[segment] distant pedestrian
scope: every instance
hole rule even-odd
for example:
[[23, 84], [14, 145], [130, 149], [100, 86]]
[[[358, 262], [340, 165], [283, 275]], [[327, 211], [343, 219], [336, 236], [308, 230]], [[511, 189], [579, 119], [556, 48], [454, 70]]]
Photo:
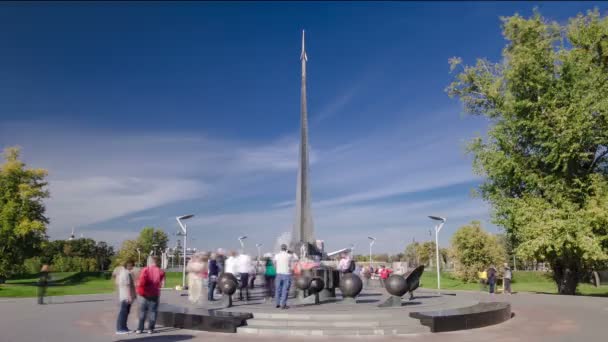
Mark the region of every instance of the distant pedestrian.
[[[250, 296], [249, 295], [249, 286], [248, 279], [253, 267], [252, 260], [250, 256], [244, 253], [241, 253], [236, 260], [236, 270], [240, 276], [239, 299], [243, 301], [244, 297], [246, 301], [249, 301]], [[243, 296], [243, 289], [245, 293], [245, 296]]]
[[150, 334], [154, 333], [160, 294], [160, 290], [165, 280], [165, 273], [158, 267], [159, 261], [159, 256], [153, 256], [151, 264], [141, 270], [137, 286], [137, 292], [139, 296], [138, 302], [139, 308], [139, 321], [137, 333], [140, 334], [144, 332], [144, 324], [147, 314], [149, 314], [148, 333]]
[[504, 287], [503, 293], [507, 294], [505, 293], [511, 294], [511, 288], [512, 272], [507, 262], [504, 264], [503, 281], [503, 289]]
[[488, 281], [487, 275], [487, 271], [485, 270], [481, 272], [478, 272], [478, 276], [480, 285], [480, 291], [484, 292], [485, 291], [487, 290], [487, 279]]
[[296, 255], [292, 253], [288, 253], [287, 245], [283, 244], [281, 246], [281, 251], [274, 256], [274, 261], [276, 270], [275, 291], [276, 308], [288, 309], [287, 302], [288, 294], [292, 279], [292, 268], [298, 259]]
[[128, 334], [130, 331], [127, 326], [128, 317], [132, 304], [136, 298], [135, 286], [132, 271], [134, 266], [134, 262], [128, 259], [119, 270], [116, 276], [116, 282], [119, 296], [120, 310], [117, 319], [117, 327], [116, 334]]
[[382, 287], [386, 287], [385, 286], [386, 281], [392, 272], [393, 271], [388, 268], [387, 268], [383, 265], [381, 265], [378, 272], [379, 274], [380, 282]]
[[345, 252], [341, 254], [341, 258], [338, 265], [338, 269], [342, 274], [351, 273], [355, 270], [356, 267], [355, 262], [349, 255], [349, 254]]
[[366, 288], [369, 287], [370, 280], [372, 275], [371, 270], [372, 269], [368, 266], [364, 266], [366, 267], [363, 267], [361, 273], [364, 281], [364, 285]]
[[49, 266], [45, 263], [41, 268], [40, 275], [39, 273], [38, 294], [38, 304], [41, 305], [45, 304], [44, 302], [44, 298], [46, 294], [47, 289], [50, 278], [49, 277]]
[[217, 284], [217, 280], [219, 275], [219, 268], [217, 260], [217, 253], [211, 253], [208, 265], [208, 301], [214, 301], [214, 292]]
[[239, 275], [238, 274], [236, 267], [237, 258], [237, 254], [235, 251], [231, 251], [228, 258], [226, 259], [224, 272], [233, 274], [235, 277]]
[[270, 298], [274, 298], [275, 292], [275, 287], [276, 269], [271, 257], [267, 257], [265, 263], [265, 267], [264, 276], [266, 292], [266, 296]]
[[489, 293], [494, 295], [496, 282], [497, 273], [496, 269], [494, 266], [490, 266], [487, 271], [487, 280], [489, 287]]

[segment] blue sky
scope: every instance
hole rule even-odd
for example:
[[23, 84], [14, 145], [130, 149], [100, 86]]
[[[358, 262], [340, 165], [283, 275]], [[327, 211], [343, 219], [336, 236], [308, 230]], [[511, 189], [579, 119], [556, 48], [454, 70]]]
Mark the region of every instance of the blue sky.
[[294, 214], [299, 120], [300, 30], [307, 30], [308, 82], [313, 210], [317, 238], [324, 239], [329, 249], [339, 249], [353, 243], [364, 252], [369, 234], [377, 237], [376, 251], [397, 253], [407, 242], [428, 240], [429, 214], [448, 216], [440, 241], [444, 246], [458, 226], [477, 218], [491, 230], [488, 206], [469, 192], [482, 180], [471, 171], [471, 158], [463, 152], [467, 140], [486, 131], [488, 121], [463, 115], [460, 104], [443, 92], [451, 79], [447, 59], [458, 55], [470, 64], [479, 56], [498, 61], [503, 44], [499, 17], [518, 13], [529, 16], [535, 6], [549, 19], [560, 21], [597, 6], [605, 14], [607, 6], [602, 3], [460, 2], [314, 3], [106, 3], [0, 3], [0, 147], [22, 145], [24, 158], [31, 166], [48, 168], [52, 196], [47, 202], [51, 238], [66, 238], [73, 227], [84, 235], [116, 244], [135, 235], [143, 225], [154, 225], [175, 232], [175, 216], [192, 212], [190, 244], [202, 249], [238, 247], [237, 236], [246, 235], [269, 251], [279, 235], [292, 229]]

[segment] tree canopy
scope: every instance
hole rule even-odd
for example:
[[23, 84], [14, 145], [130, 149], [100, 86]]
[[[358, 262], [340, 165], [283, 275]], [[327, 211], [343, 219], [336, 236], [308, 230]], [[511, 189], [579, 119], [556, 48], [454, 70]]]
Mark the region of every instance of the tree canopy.
[[49, 196], [46, 183], [47, 171], [43, 169], [28, 169], [25, 164], [19, 159], [20, 153], [19, 148], [13, 147], [6, 149], [3, 154], [5, 162], [0, 168], [0, 278], [7, 277], [19, 271], [25, 259], [33, 256], [39, 252], [41, 244], [46, 238], [46, 226], [49, 221], [45, 215], [45, 208], [43, 200]]
[[[152, 250], [155, 250], [156, 255], [160, 255], [167, 247], [169, 239], [167, 234], [160, 228], [155, 229], [154, 227], [145, 227], [141, 230], [137, 239], [124, 241], [115, 259], [115, 265], [119, 265], [128, 260], [131, 260], [137, 263], [141, 262], [144, 265]], [[136, 252], [139, 248], [140, 253]]]
[[[447, 89], [449, 95], [459, 97], [468, 113], [488, 117], [492, 124], [486, 136], [473, 139], [468, 148], [474, 156], [474, 169], [486, 178], [478, 193], [492, 205], [495, 223], [504, 228], [518, 255], [524, 258], [549, 261], [560, 294], [574, 294], [582, 274], [596, 263], [608, 259], [608, 19], [595, 10], [572, 18], [567, 25], [549, 22], [538, 13], [529, 19], [516, 15], [502, 19], [504, 36], [507, 40], [502, 61], [495, 63], [480, 58], [474, 66], [465, 66]], [[460, 66], [461, 58], [451, 58], [452, 71]]]
[[477, 273], [486, 269], [490, 266], [500, 267], [505, 260], [506, 254], [504, 246], [496, 236], [490, 234], [482, 229], [480, 221], [474, 221], [469, 224], [459, 228], [452, 237], [452, 255], [456, 261], [455, 266], [455, 273], [457, 277], [466, 281], [475, 281], [477, 278]]

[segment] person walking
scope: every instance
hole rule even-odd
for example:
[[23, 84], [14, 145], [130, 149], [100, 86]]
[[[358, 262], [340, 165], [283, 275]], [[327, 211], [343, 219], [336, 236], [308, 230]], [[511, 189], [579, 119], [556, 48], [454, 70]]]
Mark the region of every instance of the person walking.
[[386, 281], [392, 272], [393, 271], [388, 268], [387, 268], [383, 265], [381, 265], [379, 271], [380, 282], [383, 288], [385, 285]]
[[160, 294], [160, 290], [165, 280], [165, 273], [158, 267], [159, 261], [159, 256], [152, 256], [152, 260], [151, 264], [141, 270], [138, 281], [137, 288], [139, 311], [139, 320], [138, 329], [135, 333], [141, 334], [144, 330], [144, 323], [149, 313], [148, 334], [154, 333]]
[[298, 259], [296, 255], [292, 253], [288, 253], [287, 246], [286, 244], [281, 244], [281, 251], [274, 256], [274, 261], [276, 270], [275, 291], [276, 308], [288, 309], [287, 302], [288, 294], [292, 279], [292, 266]]
[[362, 268], [361, 272], [364, 282], [364, 287], [367, 288], [369, 287], [372, 274], [369, 266], [366, 266]]
[[117, 319], [117, 327], [116, 334], [121, 335], [131, 333], [127, 326], [128, 316], [130, 312], [131, 306], [136, 297], [135, 286], [132, 271], [134, 266], [134, 262], [128, 259], [119, 270], [116, 276], [116, 283], [119, 297], [120, 309]]
[[267, 298], [274, 298], [275, 290], [275, 285], [276, 269], [271, 257], [267, 257], [265, 261], [264, 279], [265, 283], [266, 294]]
[[487, 271], [487, 280], [489, 287], [489, 292], [492, 296], [493, 295], [495, 291], [496, 279], [497, 274], [496, 270], [494, 266], [490, 266]]
[[[236, 270], [240, 276], [239, 297], [240, 301], [244, 299], [249, 302], [249, 286], [248, 279], [253, 267], [252, 260], [250, 256], [244, 253], [241, 253], [236, 260]], [[245, 292], [245, 298], [243, 295], [243, 289]]]
[[507, 262], [504, 264], [503, 281], [503, 293], [506, 294], [511, 294], [511, 288], [512, 272]]
[[211, 253], [208, 265], [208, 301], [214, 301], [214, 292], [217, 284], [217, 280], [219, 275], [219, 268], [217, 260], [218, 257], [216, 253]]
[[45, 263], [41, 268], [40, 275], [39, 273], [38, 294], [38, 304], [41, 305], [45, 304], [44, 301], [44, 297], [45, 297], [49, 281], [49, 266]]

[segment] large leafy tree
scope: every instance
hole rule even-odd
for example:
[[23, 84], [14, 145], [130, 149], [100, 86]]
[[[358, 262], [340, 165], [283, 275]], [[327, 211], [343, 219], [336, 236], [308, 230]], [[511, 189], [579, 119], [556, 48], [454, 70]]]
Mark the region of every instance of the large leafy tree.
[[45, 207], [42, 200], [49, 196], [45, 179], [48, 171], [41, 169], [28, 169], [19, 158], [20, 149], [13, 147], [4, 151], [5, 162], [0, 169], [0, 278], [5, 278], [19, 271], [25, 259], [36, 255], [39, 251], [42, 243], [46, 238], [46, 226], [49, 222], [45, 215]]
[[477, 272], [481, 271], [491, 266], [500, 267], [505, 260], [506, 252], [504, 246], [500, 241], [498, 237], [490, 234], [483, 230], [479, 221], [474, 221], [469, 224], [461, 227], [456, 231], [451, 240], [452, 248], [452, 255], [456, 261], [455, 270], [456, 276], [467, 281], [475, 281], [477, 278]]
[[[144, 227], [141, 231], [137, 239], [124, 241], [115, 259], [115, 265], [119, 265], [127, 260], [131, 260], [137, 262], [141, 261], [142, 265], [146, 263], [147, 258], [152, 250], [155, 250], [157, 256], [161, 254], [167, 247], [169, 239], [167, 234], [160, 228], [155, 229], [154, 227]], [[136, 252], [139, 248], [140, 253]]]
[[[527, 19], [517, 15], [503, 19], [503, 34], [507, 41], [501, 62], [494, 63], [480, 58], [474, 66], [465, 66], [448, 89], [449, 94], [460, 98], [469, 114], [488, 117], [493, 124], [485, 138], [475, 138], [468, 147], [474, 156], [474, 168], [487, 179], [480, 188], [481, 196], [492, 204], [495, 222], [504, 228], [508, 237], [521, 257], [549, 261], [559, 294], [574, 294], [582, 274], [595, 264], [607, 259], [608, 241], [608, 20], [596, 10], [573, 18], [564, 26], [548, 22], [538, 13]], [[452, 58], [452, 70], [458, 66], [460, 58]]]

